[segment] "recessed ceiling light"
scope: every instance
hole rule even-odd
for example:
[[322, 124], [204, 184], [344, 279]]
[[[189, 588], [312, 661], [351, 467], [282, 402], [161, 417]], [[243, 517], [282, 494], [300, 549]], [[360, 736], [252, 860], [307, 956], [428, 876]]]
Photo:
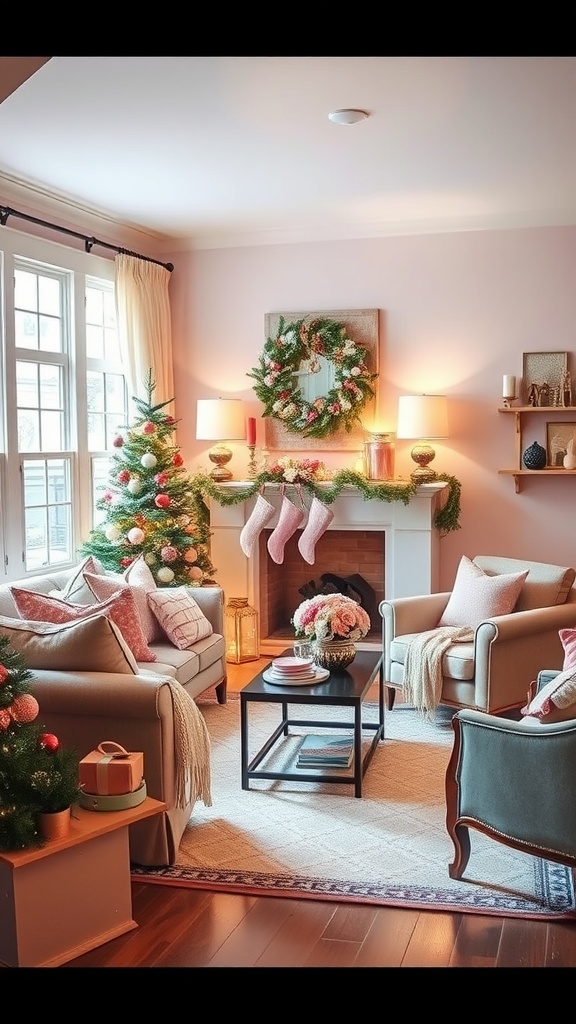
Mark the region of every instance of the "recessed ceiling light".
[[367, 112], [359, 109], [345, 108], [347, 109], [341, 109], [331, 112], [328, 116], [331, 121], [337, 124], [351, 124], [356, 123], [365, 119], [369, 116]]

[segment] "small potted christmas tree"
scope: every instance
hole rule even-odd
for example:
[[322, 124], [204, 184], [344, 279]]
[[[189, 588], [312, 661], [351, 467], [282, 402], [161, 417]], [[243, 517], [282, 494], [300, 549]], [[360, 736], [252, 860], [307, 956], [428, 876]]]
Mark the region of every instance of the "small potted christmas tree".
[[[80, 796], [78, 757], [74, 749], [63, 749], [57, 737], [47, 732], [36, 722], [40, 706], [28, 687], [32, 676], [19, 652], [12, 649], [8, 637], [0, 635], [0, 850], [16, 850], [31, 846], [41, 846], [46, 838], [52, 838], [41, 826], [41, 815], [48, 815], [51, 821], [56, 812], [63, 813], [69, 827], [70, 808]], [[59, 817], [59, 830], [63, 826]]]

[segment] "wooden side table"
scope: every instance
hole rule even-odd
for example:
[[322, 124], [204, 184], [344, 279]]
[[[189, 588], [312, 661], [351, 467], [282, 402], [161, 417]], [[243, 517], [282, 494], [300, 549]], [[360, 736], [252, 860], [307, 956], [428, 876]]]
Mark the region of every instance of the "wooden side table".
[[104, 813], [73, 807], [70, 833], [65, 838], [48, 841], [43, 848], [32, 847], [21, 851], [0, 853], [0, 963], [14, 967], [58, 966], [136, 927], [132, 914], [129, 844], [129, 825], [165, 810], [165, 804], [148, 796], [139, 806], [125, 810]]

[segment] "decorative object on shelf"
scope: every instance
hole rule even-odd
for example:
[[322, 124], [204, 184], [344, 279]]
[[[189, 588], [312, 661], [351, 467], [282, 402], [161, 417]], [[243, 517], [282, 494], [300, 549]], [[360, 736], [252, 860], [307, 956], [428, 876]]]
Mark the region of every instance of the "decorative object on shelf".
[[430, 482], [435, 479], [435, 473], [428, 466], [435, 457], [435, 449], [427, 442], [431, 439], [440, 439], [449, 437], [448, 428], [447, 401], [446, 395], [425, 395], [401, 396], [398, 401], [398, 414], [397, 435], [398, 439], [420, 439], [412, 449], [411, 456], [418, 468], [412, 472], [411, 479], [416, 483]]
[[535, 440], [524, 452], [522, 457], [524, 465], [527, 469], [538, 470], [545, 468], [547, 459], [546, 449], [537, 442]]
[[[402, 501], [406, 506], [417, 493], [419, 485], [412, 481], [381, 482], [369, 481], [362, 474], [349, 469], [336, 472], [329, 481], [323, 485], [313, 480], [302, 482], [303, 489], [310, 495], [315, 496], [326, 505], [331, 505], [346, 487], [352, 487], [361, 492], [365, 500], [379, 500], [387, 502]], [[266, 483], [284, 483], [284, 477], [266, 470], [259, 473], [255, 480], [245, 487], [228, 490], [219, 486], [205, 473], [198, 472], [192, 480], [192, 490], [196, 494], [198, 511], [202, 514], [199, 523], [203, 529], [209, 529], [210, 514], [204, 498], [209, 497], [225, 508], [249, 500], [260, 493]], [[434, 527], [444, 534], [460, 529], [461, 493], [461, 483], [457, 478], [448, 474], [435, 473], [432, 482], [445, 483], [448, 489], [448, 495], [444, 503], [434, 514]], [[249, 557], [248, 550], [243, 546], [244, 553]], [[253, 522], [250, 517], [245, 529]], [[243, 537], [241, 533], [240, 541], [242, 546]]]
[[[276, 423], [285, 431], [298, 434], [303, 440], [312, 441], [350, 434], [360, 426], [359, 416], [375, 396], [373, 385], [377, 378], [377, 310], [364, 311], [342, 311], [337, 318], [321, 314], [268, 314], [266, 321], [267, 339], [256, 366], [247, 375], [255, 380], [254, 392], [264, 405], [264, 417], [267, 421], [267, 439], [271, 424]], [[359, 316], [365, 340], [360, 340], [354, 327]], [[288, 448], [295, 446], [280, 442], [271, 447]]]
[[249, 605], [247, 598], [229, 598], [225, 610], [226, 661], [235, 664], [258, 660], [259, 653], [258, 614], [254, 608]]
[[38, 821], [40, 833], [43, 839], [47, 841], [62, 838], [68, 834], [70, 830], [71, 820], [71, 808], [68, 807], [63, 810], [54, 812], [41, 812], [38, 816]]
[[562, 407], [568, 408], [572, 406], [572, 391], [571, 374], [567, 370], [562, 379], [561, 389]]
[[569, 446], [572, 441], [572, 447], [571, 451], [573, 452], [576, 440], [576, 422], [572, 421], [548, 421], [546, 425], [547, 459], [548, 465], [552, 467], [576, 468], [572, 466], [566, 466], [565, 459], [569, 452]]
[[220, 442], [211, 448], [208, 454], [211, 462], [215, 463], [215, 468], [211, 473], [211, 478], [217, 482], [232, 480], [233, 474], [227, 466], [232, 457], [232, 451], [223, 441], [246, 440], [246, 426], [244, 416], [242, 400], [238, 399], [201, 399], [197, 401], [197, 417], [196, 440], [208, 440]]
[[364, 463], [365, 475], [367, 479], [388, 481], [394, 479], [394, 447], [393, 434], [389, 432], [371, 432], [371, 440], [364, 442]]
[[314, 658], [317, 665], [334, 673], [342, 671], [353, 662], [356, 655], [356, 646], [352, 641], [346, 640], [317, 640], [314, 645]]
[[554, 399], [561, 395], [562, 383], [568, 368], [568, 352], [528, 352], [523, 354], [522, 401], [524, 405], [541, 406], [552, 405]]
[[566, 454], [563, 459], [563, 465], [565, 469], [571, 470], [576, 469], [576, 454], [574, 450], [574, 446], [575, 442], [573, 437], [568, 441]]
[[510, 408], [512, 401], [516, 400], [516, 377], [513, 375], [503, 375], [503, 390], [502, 388], [503, 403], [505, 408]]

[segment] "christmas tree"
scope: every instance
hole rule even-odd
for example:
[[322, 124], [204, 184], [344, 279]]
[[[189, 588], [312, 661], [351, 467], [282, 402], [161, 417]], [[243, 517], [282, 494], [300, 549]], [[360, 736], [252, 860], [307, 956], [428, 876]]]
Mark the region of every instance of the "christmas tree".
[[171, 400], [155, 405], [151, 402], [155, 385], [150, 369], [146, 382], [147, 400], [133, 397], [138, 413], [132, 425], [115, 438], [109, 485], [96, 507], [105, 512], [105, 520], [91, 532], [89, 540], [82, 545], [81, 553], [97, 557], [107, 570], [122, 571], [142, 553], [158, 586], [200, 585], [215, 572], [209, 556], [209, 513], [198, 489], [193, 487], [184, 467], [179, 447], [172, 442], [177, 421], [164, 410]]
[[38, 813], [62, 810], [76, 802], [80, 794], [78, 778], [78, 756], [73, 749], [62, 749], [56, 735], [47, 732], [36, 722], [39, 712], [38, 702], [30, 691], [28, 681], [33, 674], [26, 668], [22, 655], [11, 648], [8, 636], [0, 635], [0, 850], [14, 851], [30, 846], [41, 846], [43, 842], [38, 826]]

